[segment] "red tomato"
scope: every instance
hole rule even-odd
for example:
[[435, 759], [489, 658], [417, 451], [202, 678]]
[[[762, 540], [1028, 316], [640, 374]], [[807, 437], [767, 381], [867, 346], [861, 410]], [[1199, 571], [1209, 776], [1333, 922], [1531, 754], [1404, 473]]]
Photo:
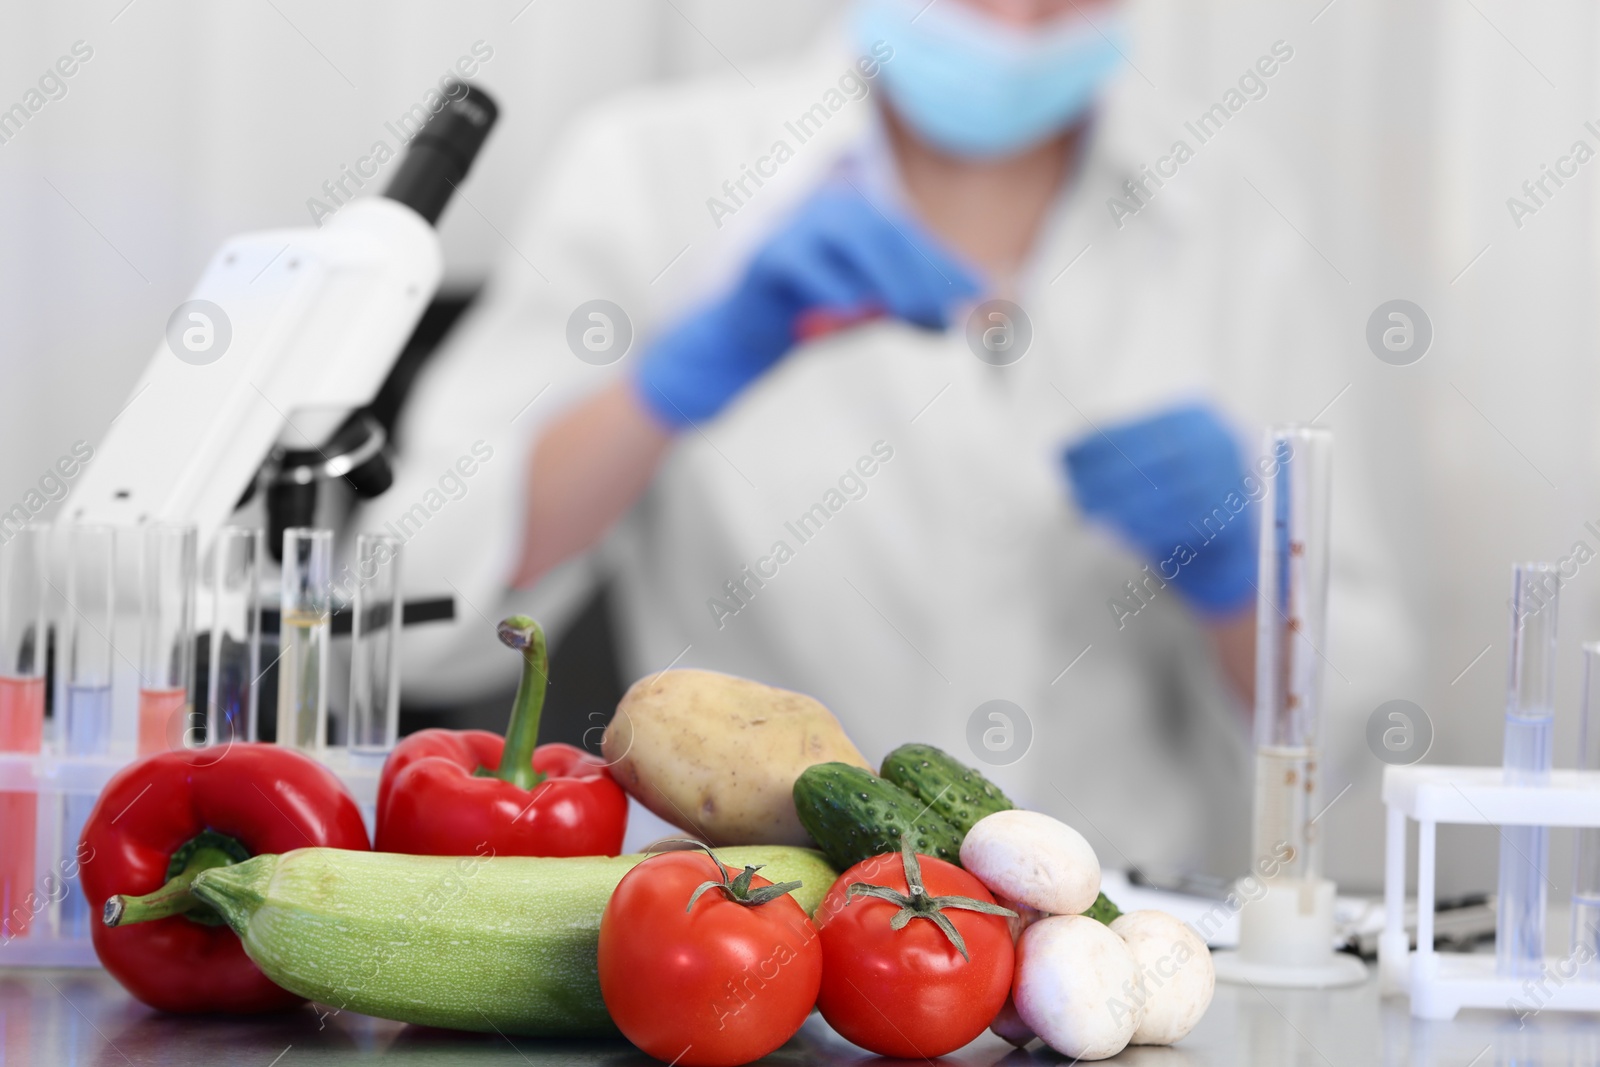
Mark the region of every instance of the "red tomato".
[[[728, 1067], [753, 1061], [780, 1047], [800, 1028], [815, 1002], [822, 977], [822, 953], [814, 926], [794, 898], [786, 893], [760, 905], [737, 902], [720, 888], [708, 889], [688, 908], [695, 890], [707, 881], [727, 882], [728, 871], [701, 852], [673, 852], [649, 858], [626, 874], [614, 892], [602, 916], [598, 954], [600, 986], [608, 1011], [625, 1036], [648, 1055], [684, 1067]], [[752, 891], [772, 884], [757, 875], [747, 883]]]
[[[1014, 947], [1005, 917], [949, 906], [942, 911], [963, 938], [970, 959], [964, 957], [934, 920], [918, 917], [896, 931], [890, 923], [902, 907], [887, 900], [860, 895], [847, 899], [847, 888], [856, 881], [887, 887], [903, 894], [910, 892], [901, 856], [890, 854], [868, 859], [850, 868], [834, 883], [817, 912], [825, 968], [817, 1006], [828, 1023], [849, 1041], [880, 1055], [899, 1058], [932, 1058], [954, 1051], [981, 1035], [1007, 1000], [1013, 975]], [[922, 883], [929, 897], [959, 896], [994, 905], [994, 898], [974, 877], [952, 863], [918, 855]]]

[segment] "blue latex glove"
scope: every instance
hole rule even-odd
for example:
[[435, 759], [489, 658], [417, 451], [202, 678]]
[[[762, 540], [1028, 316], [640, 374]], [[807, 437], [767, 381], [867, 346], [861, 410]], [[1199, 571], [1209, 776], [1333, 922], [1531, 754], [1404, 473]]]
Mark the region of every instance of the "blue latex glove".
[[978, 281], [908, 218], [889, 218], [850, 186], [822, 188], [760, 249], [731, 293], [694, 314], [661, 337], [644, 355], [635, 378], [638, 395], [663, 424], [676, 429], [713, 417], [800, 340], [803, 322], [830, 320], [836, 325], [886, 315], [932, 330], [947, 328], [952, 305], [977, 294]]
[[1086, 515], [1110, 527], [1151, 563], [1153, 570], [1174, 586], [1191, 605], [1206, 615], [1221, 616], [1241, 609], [1254, 598], [1258, 554], [1255, 513], [1238, 444], [1219, 416], [1207, 406], [1179, 407], [1147, 419], [1105, 429], [1066, 447], [1064, 460], [1076, 502]]

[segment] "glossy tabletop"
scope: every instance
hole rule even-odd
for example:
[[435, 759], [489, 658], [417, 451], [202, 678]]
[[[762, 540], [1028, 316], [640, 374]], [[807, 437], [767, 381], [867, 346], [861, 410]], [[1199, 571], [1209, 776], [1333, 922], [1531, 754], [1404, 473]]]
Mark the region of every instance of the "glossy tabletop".
[[[352, 1014], [331, 1014], [309, 1007], [284, 1015], [256, 1018], [187, 1018], [158, 1014], [133, 1001], [103, 971], [0, 969], [0, 1066], [129, 1067], [229, 1064], [260, 1067], [380, 1061], [390, 1065], [477, 1062], [538, 1067], [641, 1067], [655, 1063], [621, 1041], [557, 1042], [426, 1030]], [[1412, 1020], [1404, 998], [1380, 998], [1375, 977], [1362, 987], [1326, 992], [1278, 990], [1219, 985], [1211, 1010], [1194, 1033], [1173, 1048], [1131, 1048], [1109, 1063], [1170, 1066], [1211, 1065], [1282, 1067], [1392, 1064], [1488, 1067], [1495, 1064], [1600, 1065], [1600, 1017], [1544, 1011], [1520, 1024], [1510, 1013], [1464, 1012], [1451, 1023]], [[787, 1065], [886, 1063], [844, 1042], [814, 1014], [794, 1041], [764, 1062]], [[1037, 1043], [1021, 1052], [988, 1035], [943, 1060], [939, 1067], [1025, 1067], [1069, 1062]]]

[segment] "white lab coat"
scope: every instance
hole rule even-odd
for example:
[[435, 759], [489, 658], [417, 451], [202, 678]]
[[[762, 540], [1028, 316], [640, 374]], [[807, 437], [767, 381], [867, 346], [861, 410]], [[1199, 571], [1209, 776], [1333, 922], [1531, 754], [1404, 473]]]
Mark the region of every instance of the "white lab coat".
[[[1160, 111], [1129, 85], [1112, 91], [1081, 167], [1007, 294], [1030, 316], [1035, 337], [1021, 362], [1000, 369], [978, 361], [960, 328], [941, 337], [886, 323], [855, 330], [793, 352], [714, 421], [683, 433], [647, 495], [598, 551], [550, 576], [532, 595], [507, 592], [521, 521], [527, 448], [550, 418], [621, 374], [664, 327], [727, 284], [771, 229], [871, 132], [873, 103], [837, 92], [854, 53], [834, 42], [790, 67], [665, 87], [652, 86], [605, 105], [574, 124], [515, 230], [481, 304], [419, 382], [399, 435], [400, 480], [365, 516], [376, 527], [424, 503], [432, 516], [412, 530], [403, 557], [410, 590], [458, 594], [458, 623], [408, 633], [404, 685], [409, 699], [452, 700], [511, 682], [517, 662], [496, 644], [492, 621], [530, 607], [557, 629], [599, 573], [614, 576], [625, 671], [633, 678], [674, 664], [724, 670], [815, 695], [836, 712], [869, 760], [910, 739], [932, 742], [982, 767], [1019, 799], [1069, 819], [1091, 838], [1107, 865], [1241, 872], [1247, 857], [1250, 767], [1247, 719], [1221, 684], [1203, 631], [1169, 587], [1131, 617], [1109, 605], [1135, 606], [1124, 583], [1144, 580], [1143, 562], [1074, 511], [1061, 466], [1061, 447], [1102, 425], [1201, 395], [1234, 417], [1254, 456], [1265, 424], [1316, 417], [1345, 384], [1315, 293], [1334, 278], [1297, 233], [1239, 177], [1237, 146], [1200, 145], [1180, 125], [1184, 110]], [[1331, 762], [1355, 778], [1367, 712], [1404, 689], [1409, 635], [1363, 506], [1355, 434], [1339, 436], [1327, 721]], [[636, 335], [628, 358], [601, 368], [576, 359], [565, 342], [569, 315], [595, 297], [624, 307]], [[967, 741], [973, 711], [994, 698], [1022, 707], [1034, 734], [1027, 755], [1005, 767], [978, 762]], [[1197, 154], [1118, 227], [1107, 201], [1183, 136]], [[429, 490], [479, 440], [492, 449], [456, 498]], [[733, 201], [723, 187], [757, 165], [771, 175]], [[801, 144], [795, 118], [845, 101]], [[1289, 189], [1268, 170], [1255, 170], [1257, 188]], [[766, 161], [781, 140], [793, 156]]]

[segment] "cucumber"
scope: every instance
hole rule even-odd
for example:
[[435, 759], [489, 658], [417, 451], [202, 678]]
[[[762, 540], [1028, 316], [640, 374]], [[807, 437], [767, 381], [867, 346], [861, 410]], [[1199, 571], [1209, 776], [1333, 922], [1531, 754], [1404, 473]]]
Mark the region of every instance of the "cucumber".
[[834, 866], [842, 870], [869, 857], [900, 851], [901, 834], [911, 832], [915, 852], [959, 864], [959, 850], [963, 834], [918, 798], [898, 786], [859, 767], [842, 763], [814, 764], [799, 775], [792, 790], [800, 821]]
[[[616, 1033], [600, 993], [597, 969], [598, 926], [613, 889], [642, 856], [576, 858], [438, 857], [309, 848], [278, 855], [260, 855], [233, 866], [208, 869], [194, 880], [192, 892], [217, 910], [240, 938], [247, 954], [271, 980], [295, 993], [337, 1009], [429, 1026], [536, 1036], [584, 1036]], [[837, 875], [816, 851], [780, 846], [720, 848], [716, 854], [726, 866], [763, 865], [762, 875], [773, 881], [800, 880], [804, 886], [793, 893], [808, 913], [814, 911]]]
[[1094, 903], [1082, 914], [1098, 921], [1108, 926], [1124, 913], [1101, 891]]
[[933, 746], [913, 743], [900, 746], [885, 758], [881, 771], [882, 777], [914, 795], [954, 826], [963, 838], [978, 820], [994, 812], [1013, 809], [1013, 803], [979, 772], [961, 763]]

